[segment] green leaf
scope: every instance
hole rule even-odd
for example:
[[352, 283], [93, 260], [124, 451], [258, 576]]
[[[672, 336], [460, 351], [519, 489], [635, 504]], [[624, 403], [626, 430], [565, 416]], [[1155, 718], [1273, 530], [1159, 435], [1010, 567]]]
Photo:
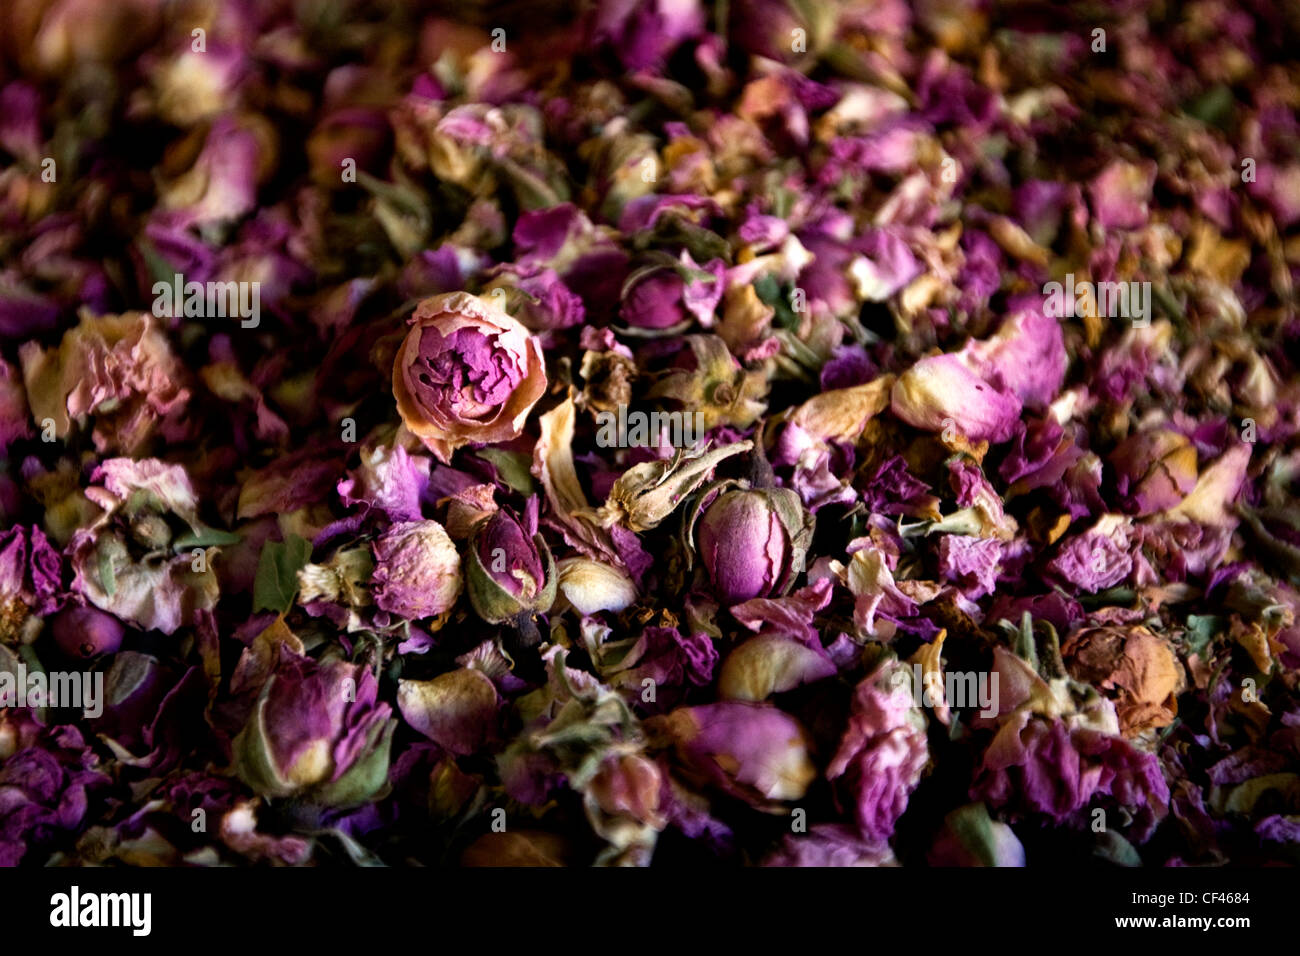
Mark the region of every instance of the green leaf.
[[133, 517], [144, 510], [159, 510], [157, 499], [151, 492], [144, 489], [136, 489], [131, 493], [126, 502], [123, 509], [126, 515]]
[[1225, 128], [1232, 115], [1236, 102], [1231, 89], [1224, 84], [1219, 83], [1185, 106], [1185, 112], [1206, 124], [1220, 128]]
[[172, 282], [175, 269], [159, 252], [154, 244], [146, 240], [137, 240], [136, 247], [151, 278], [156, 281]]
[[756, 278], [753, 284], [756, 293], [760, 300], [768, 305], [774, 305], [780, 298], [781, 294], [780, 285], [776, 278], [768, 273]]
[[945, 823], [962, 846], [985, 867], [993, 867], [998, 865], [994, 824], [988, 813], [986, 805], [981, 802], [965, 805], [950, 812], [945, 819]]
[[789, 297], [781, 296], [774, 304], [775, 311], [774, 320], [778, 328], [794, 331], [798, 329], [799, 323], [799, 315], [791, 308]]
[[530, 471], [531, 457], [520, 453], [496, 448], [485, 448], [478, 451], [477, 455], [495, 466], [501, 479], [512, 489], [525, 495], [531, 494], [534, 487]]
[[1026, 611], [1022, 615], [1020, 626], [1015, 635], [1012, 645], [1013, 652], [1022, 659], [1028, 662], [1035, 672], [1039, 672], [1039, 663], [1033, 631], [1033, 620], [1030, 612]]
[[1142, 860], [1136, 849], [1121, 834], [1107, 829], [1096, 836], [1093, 852], [1094, 856], [1119, 866], [1128, 867], [1142, 867]]
[[1226, 630], [1226, 623], [1223, 618], [1211, 615], [1200, 615], [1190, 614], [1187, 618], [1184, 639], [1189, 650], [1203, 657], [1206, 651], [1216, 634]]
[[782, 286], [774, 276], [764, 275], [756, 279], [753, 284], [756, 294], [762, 302], [773, 307], [775, 324], [780, 328], [791, 330], [798, 328], [799, 318], [791, 306], [792, 285]]
[[106, 550], [102, 549], [97, 552], [97, 568], [102, 589], [110, 598], [115, 595], [116, 587], [116, 578], [111, 556]]
[[204, 548], [218, 546], [234, 545], [242, 540], [240, 535], [218, 529], [202, 527], [194, 532], [189, 532], [177, 538], [173, 543], [173, 549], [178, 553], [198, 547]]
[[779, 186], [773, 193], [773, 216], [784, 219], [789, 216], [798, 198], [797, 192]]
[[311, 544], [299, 536], [291, 534], [282, 542], [267, 542], [260, 555], [254, 586], [254, 612], [265, 610], [282, 614], [288, 610], [298, 589], [297, 572], [309, 562], [311, 554]]
[[679, 216], [668, 215], [660, 218], [653, 229], [653, 238], [657, 245], [667, 248], [684, 246], [695, 260], [702, 263], [715, 259], [729, 260], [730, 248], [726, 240], [716, 233], [706, 228], [695, 224]]

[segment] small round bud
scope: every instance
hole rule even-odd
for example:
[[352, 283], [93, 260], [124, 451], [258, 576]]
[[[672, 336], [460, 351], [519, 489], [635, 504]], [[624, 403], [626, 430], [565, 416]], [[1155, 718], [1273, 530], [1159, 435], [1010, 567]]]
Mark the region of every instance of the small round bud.
[[116, 652], [120, 648], [125, 631], [123, 624], [115, 617], [92, 607], [73, 607], [60, 612], [52, 621], [52, 631], [55, 642], [68, 657], [89, 659]]

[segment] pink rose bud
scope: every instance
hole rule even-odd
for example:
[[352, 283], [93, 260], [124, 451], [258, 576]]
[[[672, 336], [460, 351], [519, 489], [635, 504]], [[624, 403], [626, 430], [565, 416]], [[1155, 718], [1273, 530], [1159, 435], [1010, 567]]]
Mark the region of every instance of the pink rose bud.
[[509, 441], [521, 433], [528, 414], [546, 389], [547, 381], [541, 346], [517, 320], [484, 300], [462, 291], [427, 298], [418, 306], [410, 321], [412, 326], [399, 351], [393, 370], [393, 392], [404, 424], [442, 461], [449, 464], [452, 453], [461, 446]]
[[55, 642], [66, 655], [75, 658], [91, 658], [114, 653], [120, 648], [125, 630], [123, 625], [116, 617], [92, 607], [70, 607], [61, 612], [53, 619], [51, 627]]

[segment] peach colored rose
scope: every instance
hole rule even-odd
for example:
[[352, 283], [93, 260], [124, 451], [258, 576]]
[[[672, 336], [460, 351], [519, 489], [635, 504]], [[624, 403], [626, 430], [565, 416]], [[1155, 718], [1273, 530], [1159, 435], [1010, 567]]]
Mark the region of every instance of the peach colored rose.
[[520, 434], [529, 413], [546, 389], [547, 379], [540, 345], [520, 323], [487, 301], [462, 291], [432, 297], [420, 303], [410, 321], [412, 326], [398, 352], [393, 371], [393, 392], [404, 424], [445, 464], [457, 448], [470, 444], [489, 444], [511, 440]]

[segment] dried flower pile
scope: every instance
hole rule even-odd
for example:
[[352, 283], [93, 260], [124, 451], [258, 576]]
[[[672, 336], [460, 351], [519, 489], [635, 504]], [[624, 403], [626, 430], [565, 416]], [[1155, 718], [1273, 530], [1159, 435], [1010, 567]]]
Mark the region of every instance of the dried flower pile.
[[1033, 4], [954, 0], [602, 0], [576, 7], [266, 0], [8, 0], [0, 11], [0, 841], [0, 864], [1028, 865], [1101, 859], [1126, 866], [1296, 862], [1300, 854], [1300, 337], [1295, 285], [1300, 273], [1300, 17], [1275, 2]]

